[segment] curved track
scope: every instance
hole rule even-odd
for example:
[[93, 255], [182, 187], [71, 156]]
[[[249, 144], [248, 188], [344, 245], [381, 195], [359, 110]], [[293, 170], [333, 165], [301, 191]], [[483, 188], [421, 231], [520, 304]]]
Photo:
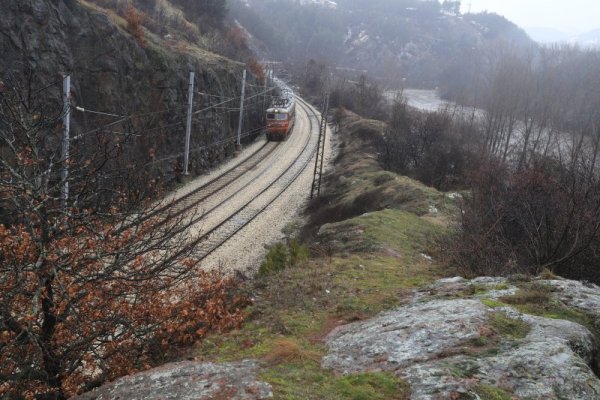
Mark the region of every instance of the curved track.
[[[279, 143], [269, 142], [248, 158], [249, 162], [244, 161], [199, 188], [177, 200], [177, 205], [169, 211], [173, 215], [180, 215], [187, 211], [193, 212], [199, 208], [205, 208], [201, 215], [192, 218], [192, 222], [200, 232], [179, 252], [171, 256], [175, 258], [181, 254], [189, 251], [198, 260], [203, 259], [216, 250], [256, 218], [278, 199], [306, 168], [310, 163], [316, 151], [318, 131], [318, 114], [312, 107], [297, 97], [297, 105], [305, 112], [307, 125], [298, 123], [287, 142]], [[291, 162], [281, 163], [284, 152], [296, 150]], [[257, 169], [262, 169], [252, 177], [243, 182], [246, 172]], [[271, 169], [275, 167], [279, 168], [275, 174]], [[204, 226], [208, 226], [207, 230], [202, 232]], [[290, 145], [292, 141], [301, 143]], [[238, 198], [245, 199], [240, 202]]]

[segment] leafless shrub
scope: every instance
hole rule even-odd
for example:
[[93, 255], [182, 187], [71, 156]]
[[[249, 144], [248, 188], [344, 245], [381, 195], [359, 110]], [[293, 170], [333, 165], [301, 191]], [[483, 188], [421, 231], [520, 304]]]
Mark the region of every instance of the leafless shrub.
[[378, 146], [379, 159], [385, 169], [412, 177], [438, 189], [446, 190], [465, 186], [467, 173], [478, 165], [480, 158], [476, 153], [477, 133], [476, 127], [467, 120], [450, 114], [449, 110], [432, 113], [421, 113], [414, 111], [409, 111], [405, 103], [397, 102], [393, 105], [388, 124], [388, 129]]
[[546, 269], [570, 278], [600, 281], [600, 178], [593, 176], [581, 165], [563, 165], [551, 158], [535, 158], [527, 168], [513, 169], [499, 162], [489, 162], [471, 178], [471, 193], [464, 198], [462, 219], [456, 245], [455, 261], [475, 274], [498, 275], [517, 273], [539, 274]]

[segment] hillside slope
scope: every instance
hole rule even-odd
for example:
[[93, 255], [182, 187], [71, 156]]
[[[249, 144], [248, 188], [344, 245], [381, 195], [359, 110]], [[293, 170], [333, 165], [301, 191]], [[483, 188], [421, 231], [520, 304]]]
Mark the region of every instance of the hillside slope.
[[231, 14], [259, 40], [265, 43], [271, 50], [273, 57], [286, 61], [305, 61], [311, 58], [326, 61], [337, 66], [369, 71], [369, 75], [381, 77], [396, 82], [401, 78], [406, 78], [409, 85], [434, 87], [447, 78], [447, 74], [451, 72], [456, 76], [457, 70], [471, 71], [498, 43], [513, 43], [522, 47], [533, 43], [523, 31], [503, 17], [493, 14], [472, 14], [462, 15], [445, 9], [436, 1], [403, 0], [399, 1], [382, 0], [374, 1], [340, 0], [334, 6], [312, 2], [304, 2], [265, 0], [232, 1]]

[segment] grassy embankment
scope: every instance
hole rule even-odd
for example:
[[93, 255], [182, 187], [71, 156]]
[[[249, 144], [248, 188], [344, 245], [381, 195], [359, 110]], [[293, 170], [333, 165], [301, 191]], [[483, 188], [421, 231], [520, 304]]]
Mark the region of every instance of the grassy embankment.
[[390, 373], [371, 373], [354, 376], [338, 376], [320, 367], [320, 357], [326, 353], [324, 338], [336, 326], [374, 316], [381, 311], [400, 305], [408, 299], [412, 290], [445, 275], [440, 263], [436, 261], [436, 239], [446, 234], [448, 222], [454, 212], [452, 199], [417, 182], [382, 170], [375, 159], [370, 137], [382, 134], [382, 123], [347, 116], [340, 135], [341, 147], [334, 169], [326, 181], [325, 195], [311, 207], [308, 235], [312, 255], [294, 240], [273, 247], [258, 276], [248, 287], [255, 300], [244, 328], [226, 335], [212, 335], [196, 351], [195, 357], [209, 361], [229, 361], [251, 358], [262, 359], [264, 367], [260, 378], [273, 385], [276, 399], [403, 399], [408, 397], [408, 385]]
[[[261, 379], [272, 384], [276, 399], [363, 400], [388, 399], [408, 399], [410, 391], [408, 384], [390, 373], [377, 372], [341, 377], [319, 366], [321, 358], [326, 352], [325, 341], [327, 334], [340, 325], [372, 317], [380, 312], [403, 304], [411, 298], [413, 291], [442, 277], [456, 275], [442, 264], [439, 242], [451, 234], [450, 225], [459, 213], [453, 198], [413, 180], [383, 170], [376, 161], [373, 137], [382, 133], [383, 123], [347, 115], [343, 120], [339, 136], [340, 150], [332, 172], [327, 176], [324, 196], [309, 207], [309, 224], [300, 235], [309, 246], [300, 245], [295, 238], [273, 246], [256, 278], [247, 287], [255, 300], [243, 329], [225, 335], [213, 334], [195, 351], [195, 357], [208, 361], [232, 361], [255, 357], [263, 362]], [[492, 308], [509, 305], [524, 313], [574, 321], [587, 327], [600, 339], [600, 333], [589, 315], [566, 307], [551, 296], [551, 289], [529, 277], [515, 275], [510, 281], [521, 289], [517, 294], [497, 300], [483, 299], [483, 303]], [[473, 343], [473, 353], [496, 352], [495, 344], [500, 337], [518, 339], [527, 336], [530, 326], [499, 313], [491, 318], [489, 325], [493, 333], [490, 343]], [[500, 389], [479, 385], [474, 389], [482, 399], [511, 399], [510, 395]], [[471, 297], [479, 290], [474, 286], [466, 293], [455, 293], [452, 297]]]

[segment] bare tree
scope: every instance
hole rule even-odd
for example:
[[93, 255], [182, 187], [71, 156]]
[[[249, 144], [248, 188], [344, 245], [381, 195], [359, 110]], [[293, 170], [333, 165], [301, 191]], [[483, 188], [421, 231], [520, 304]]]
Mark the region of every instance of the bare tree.
[[[240, 299], [232, 297], [233, 280], [215, 274], [198, 271], [196, 260], [188, 258], [191, 249], [186, 243], [187, 221], [154, 213], [143, 194], [141, 179], [129, 161], [121, 159], [123, 140], [101, 132], [95, 134], [95, 143], [83, 149], [76, 145], [68, 160], [60, 152], [62, 105], [48, 102], [26, 81], [15, 80], [0, 84], [0, 200], [3, 220], [0, 227], [0, 396], [20, 396], [31, 398], [61, 399], [135, 370], [145, 368], [164, 356], [175, 346], [193, 342], [211, 329], [235, 326], [241, 322]], [[62, 204], [60, 171], [67, 164], [70, 169], [69, 180], [71, 195], [66, 204]]]

